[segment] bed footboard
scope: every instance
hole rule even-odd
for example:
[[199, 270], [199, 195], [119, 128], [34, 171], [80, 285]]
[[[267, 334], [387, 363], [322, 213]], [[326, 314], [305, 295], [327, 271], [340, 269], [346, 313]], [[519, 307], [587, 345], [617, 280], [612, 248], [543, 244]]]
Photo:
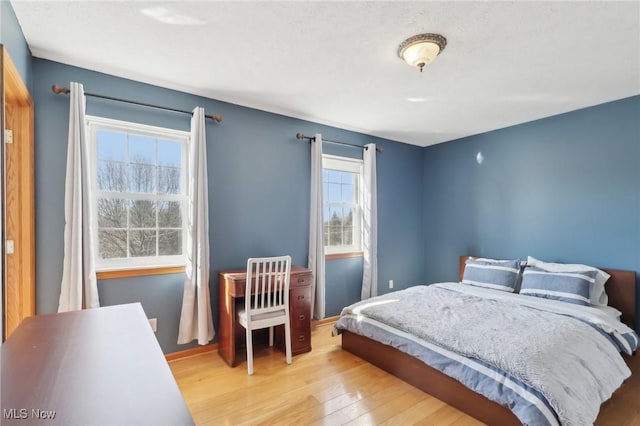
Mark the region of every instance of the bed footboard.
[[481, 421], [490, 425], [521, 425], [521, 423], [511, 411], [504, 407], [471, 390], [459, 382], [416, 359], [392, 347], [347, 331], [342, 331], [342, 348], [435, 397]]

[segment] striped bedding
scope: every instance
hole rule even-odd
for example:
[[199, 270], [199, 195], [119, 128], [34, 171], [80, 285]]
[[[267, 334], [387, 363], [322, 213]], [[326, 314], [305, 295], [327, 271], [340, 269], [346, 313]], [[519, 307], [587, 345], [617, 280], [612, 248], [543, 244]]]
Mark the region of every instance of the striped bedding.
[[429, 286], [417, 286], [364, 301], [344, 308], [335, 327], [335, 333], [347, 330], [394, 347], [420, 360], [459, 381], [471, 389], [507, 407], [526, 425], [573, 425], [592, 424], [597, 416], [599, 408], [631, 373], [617, 351], [632, 352], [638, 347], [638, 336], [607, 310], [594, 308], [452, 283], [443, 283]]

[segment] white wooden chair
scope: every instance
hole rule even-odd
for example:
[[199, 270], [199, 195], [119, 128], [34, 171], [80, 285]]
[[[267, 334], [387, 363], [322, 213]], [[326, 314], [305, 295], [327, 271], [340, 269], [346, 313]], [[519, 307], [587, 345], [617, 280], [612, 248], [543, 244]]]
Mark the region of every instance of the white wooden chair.
[[281, 256], [279, 257], [251, 258], [247, 260], [247, 268], [245, 294], [245, 309], [238, 312], [238, 322], [245, 328], [246, 338], [248, 374], [253, 375], [253, 356], [252, 331], [269, 327], [269, 345], [273, 347], [273, 326], [283, 324], [285, 329], [285, 337], [286, 359], [287, 364], [291, 364], [292, 360], [291, 351], [291, 337], [289, 307], [289, 293], [291, 260], [291, 256]]

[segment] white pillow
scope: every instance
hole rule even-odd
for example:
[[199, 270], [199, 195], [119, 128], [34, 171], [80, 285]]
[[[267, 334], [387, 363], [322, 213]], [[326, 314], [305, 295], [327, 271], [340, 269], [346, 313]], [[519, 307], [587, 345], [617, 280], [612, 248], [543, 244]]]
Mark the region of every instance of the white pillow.
[[550, 272], [573, 272], [596, 271], [595, 283], [590, 289], [590, 296], [589, 294], [590, 303], [595, 306], [607, 306], [608, 302], [608, 297], [605, 291], [604, 284], [609, 279], [610, 275], [599, 269], [587, 265], [579, 264], [569, 264], [545, 262], [532, 257], [528, 255], [527, 264]]

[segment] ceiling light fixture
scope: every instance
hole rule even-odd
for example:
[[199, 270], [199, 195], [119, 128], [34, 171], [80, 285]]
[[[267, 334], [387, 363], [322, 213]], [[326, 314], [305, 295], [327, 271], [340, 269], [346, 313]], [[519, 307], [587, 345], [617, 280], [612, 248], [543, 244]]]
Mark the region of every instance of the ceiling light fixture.
[[398, 56], [411, 66], [416, 66], [422, 71], [424, 66], [432, 62], [444, 49], [447, 43], [446, 38], [442, 35], [430, 33], [426, 33], [413, 36], [407, 39], [401, 43], [398, 49]]

